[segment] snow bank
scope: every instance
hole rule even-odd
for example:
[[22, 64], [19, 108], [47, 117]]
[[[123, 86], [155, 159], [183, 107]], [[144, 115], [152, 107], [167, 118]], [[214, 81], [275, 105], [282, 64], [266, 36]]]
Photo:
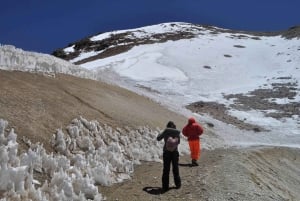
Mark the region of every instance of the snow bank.
[[7, 70], [13, 70], [33, 72], [51, 75], [55, 77], [55, 73], [60, 73], [67, 74], [83, 78], [95, 79], [95, 75], [90, 71], [63, 60], [50, 55], [32, 52], [24, 51], [13, 46], [9, 45], [0, 46], [0, 69]]
[[[96, 185], [109, 185], [129, 179], [131, 174], [134, 170], [134, 164], [140, 164], [141, 160], [150, 161], [161, 161], [160, 157], [162, 153], [162, 149], [163, 143], [156, 141], [156, 137], [159, 131], [150, 129], [146, 127], [142, 127], [136, 130], [132, 130], [129, 128], [115, 130], [106, 125], [102, 126], [96, 121], [88, 121], [82, 117], [73, 120], [71, 124], [67, 127], [67, 135], [60, 129], [52, 137], [50, 141], [56, 153], [50, 153], [49, 155], [40, 143], [32, 144], [29, 140], [22, 139], [30, 147], [27, 152], [18, 155], [18, 149], [17, 136], [12, 128], [7, 135], [7, 121], [0, 119], [0, 191], [4, 192], [4, 198], [1, 200], [22, 200], [26, 199], [39, 200], [102, 200], [103, 198]], [[44, 175], [45, 179], [35, 180], [36, 174]]]

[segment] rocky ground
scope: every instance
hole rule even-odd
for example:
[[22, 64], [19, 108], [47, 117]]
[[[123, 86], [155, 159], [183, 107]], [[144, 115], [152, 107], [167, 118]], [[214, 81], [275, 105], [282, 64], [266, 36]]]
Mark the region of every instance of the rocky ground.
[[132, 179], [126, 182], [114, 185], [110, 187], [99, 187], [102, 194], [106, 196], [106, 200], [122, 200], [126, 201], [153, 200], [184, 200], [207, 201], [230, 201], [239, 200], [258, 201], [262, 200], [267, 201], [278, 201], [291, 200], [296, 201], [300, 199], [300, 194], [298, 189], [300, 184], [299, 173], [300, 158], [299, 156], [300, 150], [283, 148], [276, 148], [272, 147], [266, 148], [258, 148], [245, 149], [241, 150], [237, 149], [233, 149], [203, 150], [198, 167], [190, 167], [190, 156], [180, 156], [180, 173], [182, 181], [182, 185], [181, 189], [175, 189], [172, 180], [172, 173], [170, 176], [171, 189], [165, 193], [161, 193], [161, 185], [162, 163], [146, 162], [136, 167]]

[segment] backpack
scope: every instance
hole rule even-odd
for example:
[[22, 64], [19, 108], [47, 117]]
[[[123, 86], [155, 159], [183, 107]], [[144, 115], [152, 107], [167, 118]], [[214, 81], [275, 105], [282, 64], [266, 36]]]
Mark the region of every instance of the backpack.
[[171, 152], [175, 151], [178, 145], [178, 141], [179, 141], [178, 137], [174, 137], [174, 138], [170, 136], [169, 136], [166, 142], [166, 150], [170, 151]]

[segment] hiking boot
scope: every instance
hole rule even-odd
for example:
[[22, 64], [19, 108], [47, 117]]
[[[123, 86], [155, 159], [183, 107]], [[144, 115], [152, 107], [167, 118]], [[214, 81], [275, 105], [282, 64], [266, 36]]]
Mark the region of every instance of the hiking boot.
[[192, 166], [199, 166], [199, 165], [195, 159], [193, 159], [192, 162]]

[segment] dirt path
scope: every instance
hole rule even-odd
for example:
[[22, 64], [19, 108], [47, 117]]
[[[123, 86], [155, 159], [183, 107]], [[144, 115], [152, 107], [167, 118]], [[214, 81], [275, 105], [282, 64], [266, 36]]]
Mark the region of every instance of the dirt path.
[[[299, 167], [300, 163], [299, 150], [294, 150], [282, 148], [267, 148], [263, 149], [253, 149], [241, 150], [235, 149], [225, 150], [221, 149], [212, 151], [204, 150], [198, 167], [191, 167], [189, 156], [180, 156], [180, 172], [182, 180], [182, 189], [171, 188], [168, 192], [161, 194], [161, 183], [162, 163], [146, 162], [141, 165], [136, 167], [132, 180], [120, 184], [116, 184], [110, 187], [99, 187], [100, 192], [109, 200], [135, 201], [166, 200], [205, 200], [209, 201], [254, 200], [270, 200], [275, 201], [292, 200], [296, 201], [300, 199], [300, 194], [297, 190], [300, 184], [299, 171], [296, 167]], [[171, 176], [170, 181], [170, 187], [175, 187]]]
[[[190, 167], [190, 160], [188, 156], [181, 156], [179, 161], [180, 165], [180, 175], [182, 179], [182, 189], [176, 189], [173, 181], [172, 174], [170, 174], [170, 190], [163, 194], [161, 192], [161, 185], [162, 163], [150, 162], [144, 162], [143, 165], [136, 166], [134, 174], [132, 180], [120, 184], [116, 184], [111, 187], [100, 187], [100, 191], [103, 195], [107, 196], [107, 200], [122, 200], [126, 201], [133, 200], [175, 200], [192, 199], [200, 196], [205, 190], [203, 190], [204, 186], [202, 177], [204, 177], [204, 170], [202, 169], [208, 168], [201, 162], [199, 167]], [[194, 187], [198, 189], [195, 191]], [[204, 160], [207, 157], [203, 157]]]

